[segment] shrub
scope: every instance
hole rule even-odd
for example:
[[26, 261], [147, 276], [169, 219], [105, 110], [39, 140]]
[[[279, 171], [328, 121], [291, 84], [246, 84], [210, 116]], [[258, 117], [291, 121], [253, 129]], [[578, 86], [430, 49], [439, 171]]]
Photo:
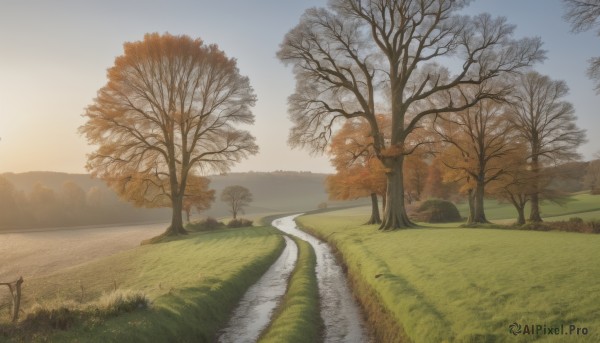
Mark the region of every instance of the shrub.
[[131, 312], [137, 309], [147, 309], [150, 305], [150, 300], [145, 293], [141, 291], [123, 290], [117, 290], [104, 295], [90, 306], [98, 313], [104, 316], [114, 316], [122, 313]]
[[453, 222], [462, 220], [459, 212], [456, 206], [452, 202], [438, 199], [429, 199], [420, 204], [415, 213], [414, 216], [416, 220], [431, 223]]
[[326, 202], [322, 202], [317, 205], [317, 209], [327, 209], [328, 207], [328, 203]]
[[56, 301], [43, 304], [36, 304], [31, 307], [22, 323], [23, 327], [49, 328], [63, 330], [67, 330], [71, 327], [78, 321], [88, 319], [92, 317], [101, 318], [116, 316], [122, 313], [131, 312], [138, 309], [145, 309], [150, 307], [150, 301], [146, 294], [142, 291], [122, 290], [116, 290], [116, 291], [106, 294], [97, 300], [86, 304], [80, 304], [70, 300], [62, 301]]
[[209, 231], [214, 230], [225, 227], [224, 223], [220, 222], [215, 219], [211, 217], [209, 217], [201, 221], [193, 223], [189, 223], [186, 225], [186, 229], [192, 231]]
[[583, 222], [584, 222], [582, 218], [578, 217], [573, 217], [569, 218], [569, 220], [570, 223], [583, 224]]
[[253, 221], [245, 219], [232, 219], [227, 225], [227, 227], [232, 228], [249, 227], [253, 225]]
[[582, 218], [576, 217], [572, 217], [565, 221], [557, 221], [538, 223], [528, 223], [518, 228], [520, 229], [529, 230], [544, 231], [548, 231], [552, 230], [569, 232], [588, 233], [600, 233], [600, 221], [596, 220], [589, 221], [585, 222]]
[[61, 303], [57, 302], [45, 304], [40, 304], [38, 303], [32, 306], [24, 320], [22, 325], [26, 327], [43, 327], [62, 330], [67, 330], [82, 316], [83, 310], [81, 305], [72, 301], [62, 301]]

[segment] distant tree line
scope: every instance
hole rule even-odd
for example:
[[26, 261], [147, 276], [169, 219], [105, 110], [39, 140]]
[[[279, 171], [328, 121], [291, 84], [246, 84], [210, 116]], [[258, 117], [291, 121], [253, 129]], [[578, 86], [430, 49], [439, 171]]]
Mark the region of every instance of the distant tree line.
[[113, 192], [107, 189], [95, 186], [86, 190], [74, 181], [65, 181], [59, 189], [54, 189], [38, 182], [27, 192], [16, 188], [14, 184], [5, 177], [0, 176], [0, 229], [37, 228], [70, 226], [118, 223], [128, 223], [162, 219], [166, 216], [164, 211], [153, 211], [136, 209], [120, 200]]

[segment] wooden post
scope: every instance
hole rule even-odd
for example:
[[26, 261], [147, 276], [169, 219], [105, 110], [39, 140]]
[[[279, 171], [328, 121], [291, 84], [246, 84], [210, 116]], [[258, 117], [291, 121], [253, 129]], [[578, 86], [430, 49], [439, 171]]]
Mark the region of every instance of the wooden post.
[[7, 283], [0, 283], [0, 285], [5, 285], [8, 287], [11, 294], [12, 302], [12, 321], [17, 323], [20, 311], [21, 290], [21, 286], [24, 280], [23, 280], [22, 275], [18, 280], [13, 282]]

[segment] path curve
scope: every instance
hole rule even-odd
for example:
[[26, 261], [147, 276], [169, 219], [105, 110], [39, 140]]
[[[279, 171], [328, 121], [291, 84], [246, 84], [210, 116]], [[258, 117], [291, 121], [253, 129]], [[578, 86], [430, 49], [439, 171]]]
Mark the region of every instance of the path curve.
[[225, 329], [221, 330], [218, 335], [218, 342], [223, 343], [237, 343], [256, 342], [260, 334], [270, 322], [274, 310], [285, 293], [289, 278], [295, 266], [298, 255], [298, 248], [295, 242], [284, 235], [286, 246], [284, 250], [276, 261], [258, 281], [248, 289], [232, 315]]
[[358, 343], [373, 342], [372, 338], [369, 334], [359, 306], [353, 297], [342, 269], [331, 249], [326, 243], [299, 229], [294, 220], [299, 214], [294, 215], [274, 220], [271, 224], [278, 229], [308, 242], [315, 250], [317, 262], [316, 271], [319, 290], [322, 317], [325, 325], [324, 340], [327, 343], [331, 342]]

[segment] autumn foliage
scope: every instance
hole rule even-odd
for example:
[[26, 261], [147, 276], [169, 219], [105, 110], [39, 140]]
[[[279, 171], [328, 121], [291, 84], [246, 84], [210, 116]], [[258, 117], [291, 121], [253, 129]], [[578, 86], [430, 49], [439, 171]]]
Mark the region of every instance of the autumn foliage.
[[184, 233], [181, 214], [185, 198], [203, 197], [207, 194], [188, 194], [202, 188], [196, 176], [208, 171], [225, 172], [235, 163], [259, 150], [249, 132], [238, 129], [235, 124], [252, 124], [254, 117], [250, 110], [256, 100], [248, 78], [240, 75], [234, 58], [229, 58], [215, 45], [205, 45], [201, 40], [188, 37], [154, 33], [145, 35], [142, 41], [124, 43], [124, 54], [117, 57], [107, 74], [108, 81], [85, 112], [86, 122], [80, 129], [90, 143], [98, 148], [89, 155], [87, 167], [93, 175], [104, 180], [124, 198], [140, 206], [171, 206], [173, 210], [171, 225], [165, 235]]

